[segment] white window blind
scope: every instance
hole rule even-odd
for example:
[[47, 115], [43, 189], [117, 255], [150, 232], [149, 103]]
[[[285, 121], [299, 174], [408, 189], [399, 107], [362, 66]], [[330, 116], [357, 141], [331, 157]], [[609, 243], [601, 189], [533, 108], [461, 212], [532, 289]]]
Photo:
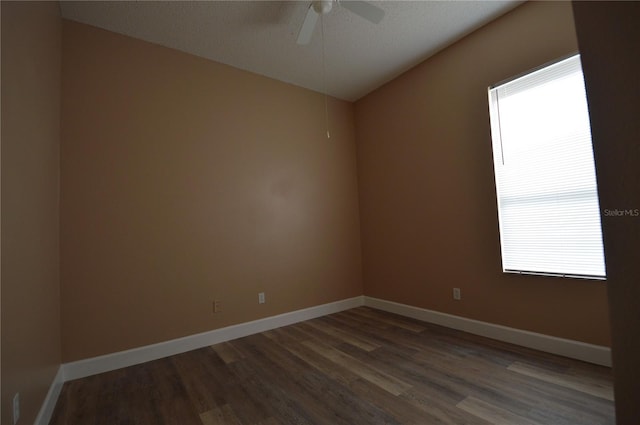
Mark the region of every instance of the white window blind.
[[580, 58], [576, 55], [505, 83], [489, 88], [489, 98], [503, 271], [601, 279], [606, 277], [601, 230], [600, 215], [588, 111]]

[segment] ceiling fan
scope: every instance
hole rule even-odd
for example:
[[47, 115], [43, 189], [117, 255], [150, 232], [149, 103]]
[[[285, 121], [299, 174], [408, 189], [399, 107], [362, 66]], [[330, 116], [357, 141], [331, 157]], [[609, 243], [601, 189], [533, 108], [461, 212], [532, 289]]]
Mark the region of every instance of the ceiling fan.
[[385, 12], [380, 8], [366, 1], [358, 1], [322, 0], [317, 0], [311, 2], [306, 15], [304, 21], [298, 34], [297, 44], [301, 45], [305, 45], [309, 43], [311, 39], [319, 16], [328, 14], [331, 10], [334, 3], [336, 3], [355, 14], [371, 22], [376, 24], [380, 22], [384, 16]]

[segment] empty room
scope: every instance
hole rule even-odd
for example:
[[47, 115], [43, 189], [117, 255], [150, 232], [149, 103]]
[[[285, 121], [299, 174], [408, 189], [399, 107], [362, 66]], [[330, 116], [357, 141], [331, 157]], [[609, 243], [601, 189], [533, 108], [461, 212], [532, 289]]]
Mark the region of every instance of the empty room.
[[1, 425], [180, 424], [442, 424], [571, 425], [640, 423], [640, 138], [639, 2], [435, 1], [328, 1], [1, 2]]

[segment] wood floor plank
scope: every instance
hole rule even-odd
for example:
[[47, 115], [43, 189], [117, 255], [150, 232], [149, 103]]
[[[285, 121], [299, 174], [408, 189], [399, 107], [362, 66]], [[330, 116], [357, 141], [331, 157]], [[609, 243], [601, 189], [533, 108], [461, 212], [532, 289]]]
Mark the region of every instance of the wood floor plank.
[[[396, 377], [414, 390], [418, 391], [427, 395], [432, 399], [437, 400], [454, 405], [466, 397], [467, 393], [467, 388], [457, 383], [452, 379], [454, 375], [443, 372], [433, 368], [426, 364], [416, 362], [402, 352], [395, 351], [387, 346], [366, 355], [353, 351], [350, 352], [352, 356], [359, 358], [361, 362], [368, 364], [372, 368], [383, 370], [389, 370], [388, 365], [393, 364], [393, 372]], [[343, 347], [344, 350], [348, 350], [348, 347]]]
[[350, 383], [350, 389], [360, 397], [376, 401], [376, 404], [404, 425], [414, 424], [418, 425], [426, 423], [437, 423], [432, 420], [432, 416], [427, 412], [418, 408], [409, 401], [398, 397], [395, 403], [387, 403], [384, 401], [388, 398], [388, 393], [380, 387], [366, 380], [360, 378]]
[[317, 332], [319, 331], [308, 323], [309, 322], [304, 322], [293, 325], [294, 329], [299, 332], [305, 335], [304, 341], [318, 341], [326, 345], [335, 346], [342, 344], [344, 341], [341, 339], [332, 335], [321, 332]]
[[309, 348], [301, 343], [290, 343], [285, 346], [285, 348], [305, 362], [310, 366], [325, 374], [334, 380], [344, 385], [348, 385], [360, 377], [347, 368], [337, 364], [324, 356], [321, 355], [314, 350]]
[[[357, 397], [346, 387], [332, 380], [328, 376], [311, 370], [297, 358], [295, 359], [281, 347], [270, 345], [255, 346], [257, 356], [256, 361], [271, 384], [283, 389], [293, 401], [302, 406], [302, 410], [312, 418], [311, 423], [344, 425], [359, 424], [399, 424], [395, 420], [369, 401]], [[243, 344], [242, 340], [236, 343]]]
[[[426, 387], [421, 387], [421, 391], [430, 391], [434, 389], [440, 394], [461, 394], [465, 391], [469, 394], [474, 394], [480, 397], [487, 397], [497, 404], [517, 409], [524, 415], [533, 416], [529, 413], [531, 405], [545, 403], [554, 411], [560, 412], [552, 420], [544, 423], [574, 423], [586, 424], [581, 412], [588, 410], [597, 423], [609, 423], [609, 419], [613, 415], [612, 404], [606, 405], [599, 404], [596, 400], [590, 400], [575, 394], [555, 390], [547, 385], [527, 379], [513, 379], [512, 374], [498, 364], [488, 361], [483, 357], [471, 358], [465, 353], [440, 349], [428, 348], [416, 355], [417, 362], [407, 362], [406, 358], [398, 357], [388, 351], [380, 354], [377, 361], [375, 352], [366, 355], [360, 352], [361, 360], [375, 367], [386, 370], [392, 368], [399, 370], [405, 369], [403, 365], [415, 365], [420, 366], [414, 371], [409, 370], [402, 378], [413, 385], [419, 385], [423, 382], [416, 382], [414, 378], [423, 379]], [[582, 405], [581, 409], [562, 409], [562, 403], [571, 403], [575, 405]], [[353, 350], [353, 355], [358, 357], [358, 350]], [[455, 398], [449, 401], [454, 402], [461, 400]], [[422, 355], [425, 361], [418, 361]]]
[[[611, 406], [604, 405], [591, 398], [576, 393], [559, 390], [543, 382], [523, 376], [517, 376], [506, 368], [497, 368], [489, 362], [475, 361], [473, 366], [469, 366], [468, 362], [444, 357], [439, 357], [434, 353], [420, 353], [414, 357], [418, 363], [431, 370], [435, 371], [430, 380], [441, 383], [459, 391], [465, 391], [469, 395], [488, 400], [495, 406], [508, 408], [524, 417], [529, 417], [534, 420], [530, 407], [545, 404], [549, 409], [552, 420], [543, 422], [556, 424], [566, 421], [570, 423], [586, 423], [578, 420], [584, 410], [590, 410], [593, 416], [599, 418], [601, 412], [612, 415]], [[563, 404], [570, 404], [582, 407], [579, 409], [562, 409]], [[608, 423], [605, 419], [597, 423]], [[446, 377], [444, 381], [442, 374]]]
[[[247, 352], [252, 352], [253, 363], [249, 366], [253, 369], [253, 375], [257, 375], [261, 381], [267, 383], [271, 390], [286, 396], [286, 403], [291, 405], [294, 412], [304, 417], [305, 423], [329, 423], [333, 415], [332, 411], [313, 397], [314, 392], [321, 389], [315, 387], [318, 381], [316, 373], [304, 369], [308, 366], [303, 366], [299, 359], [294, 359], [294, 355], [285, 356], [279, 351], [277, 345], [262, 345], [252, 344], [244, 338], [234, 341], [234, 345], [240, 346]], [[282, 419], [282, 413], [279, 418]]]
[[344, 330], [326, 323], [321, 320], [317, 319], [307, 322], [310, 326], [324, 333], [332, 336], [361, 349], [367, 351], [371, 351], [381, 346], [366, 339]]
[[229, 405], [225, 404], [226, 405], [209, 410], [199, 415], [203, 425], [242, 425], [240, 421], [235, 414], [233, 410]]
[[292, 325], [284, 327], [271, 330], [263, 333], [265, 336], [279, 344], [296, 343], [312, 338], [309, 334], [302, 331], [297, 328], [296, 325]]
[[242, 359], [243, 355], [235, 349], [232, 345], [227, 342], [225, 342], [212, 346], [212, 348], [225, 363], [228, 364]]
[[610, 369], [524, 348], [365, 307], [354, 309], [126, 368], [65, 383], [49, 425], [210, 425], [214, 424], [251, 425], [368, 425], [501, 424], [518, 425], [614, 425], [615, 417]]
[[198, 413], [205, 412], [227, 403], [222, 394], [234, 385], [232, 378], [225, 376], [226, 372], [220, 364], [217, 365], [211, 361], [211, 356], [204, 350], [196, 350], [171, 357], [181, 379], [187, 393], [193, 405]]
[[414, 321], [406, 318], [402, 318], [399, 316], [388, 314], [383, 316], [379, 314], [375, 310], [366, 308], [362, 308], [355, 311], [355, 313], [364, 317], [396, 327], [402, 328], [413, 332], [420, 333], [426, 329], [424, 325], [418, 324]]
[[268, 418], [268, 419], [257, 424], [255, 425], [280, 425], [280, 421], [279, 423], [275, 418]]
[[[457, 412], [453, 412], [450, 407], [462, 400], [469, 394], [487, 398], [499, 406], [507, 406], [526, 416], [531, 405], [526, 402], [534, 403], [539, 400], [526, 391], [514, 392], [501, 392], [499, 388], [501, 378], [495, 369], [485, 375], [475, 368], [467, 369], [450, 365], [446, 368], [436, 367], [427, 362], [410, 362], [406, 363], [395, 353], [380, 350], [372, 353], [359, 354], [354, 350], [353, 355], [377, 368], [386, 369], [394, 365], [405, 365], [396, 367], [397, 370], [402, 370], [404, 374], [401, 378], [415, 387], [407, 394], [403, 394], [402, 398], [408, 398], [422, 406], [429, 406], [431, 415], [441, 411], [440, 422], [447, 423], [444, 418], [455, 418], [454, 423], [466, 423], [468, 416], [464, 418]], [[432, 359], [433, 354], [427, 358], [432, 362], [441, 366], [442, 359]], [[462, 362], [457, 366], [465, 366]]]
[[498, 407], [473, 397], [468, 397], [456, 405], [457, 407], [470, 413], [478, 417], [486, 420], [495, 425], [544, 425], [517, 415], [507, 410]]
[[329, 359], [337, 364], [349, 369], [362, 378], [379, 386], [394, 395], [399, 395], [410, 388], [411, 386], [399, 380], [384, 372], [375, 369], [335, 348], [327, 346], [315, 341], [307, 341], [302, 344], [315, 351], [319, 354]]
[[[285, 424], [308, 425], [312, 425], [314, 422], [312, 415], [302, 407], [304, 402], [297, 397], [290, 397], [284, 387], [278, 384], [268, 375], [260, 373], [256, 366], [247, 362], [239, 362], [232, 365], [234, 373], [239, 376], [246, 386], [248, 395], [252, 398], [261, 400], [266, 405], [268, 417], [256, 423], [268, 423], [274, 416], [278, 418], [280, 422]], [[240, 404], [235, 407], [241, 410], [244, 405]]]
[[565, 373], [564, 374], [548, 371], [518, 362], [515, 362], [506, 369], [541, 380], [595, 396], [601, 398], [612, 401], [614, 400], [613, 388], [610, 381], [603, 379], [588, 379], [584, 377], [578, 377]]

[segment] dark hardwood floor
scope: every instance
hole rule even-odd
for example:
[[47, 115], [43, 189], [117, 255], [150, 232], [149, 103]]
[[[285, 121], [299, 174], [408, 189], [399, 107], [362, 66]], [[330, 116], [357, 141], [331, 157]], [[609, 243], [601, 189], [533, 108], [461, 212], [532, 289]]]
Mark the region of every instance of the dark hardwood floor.
[[51, 421], [52, 425], [178, 424], [183, 425], [244, 424], [426, 424], [584, 425], [615, 424], [611, 369], [535, 351], [362, 307], [340, 313], [127, 368], [68, 382], [64, 386]]

